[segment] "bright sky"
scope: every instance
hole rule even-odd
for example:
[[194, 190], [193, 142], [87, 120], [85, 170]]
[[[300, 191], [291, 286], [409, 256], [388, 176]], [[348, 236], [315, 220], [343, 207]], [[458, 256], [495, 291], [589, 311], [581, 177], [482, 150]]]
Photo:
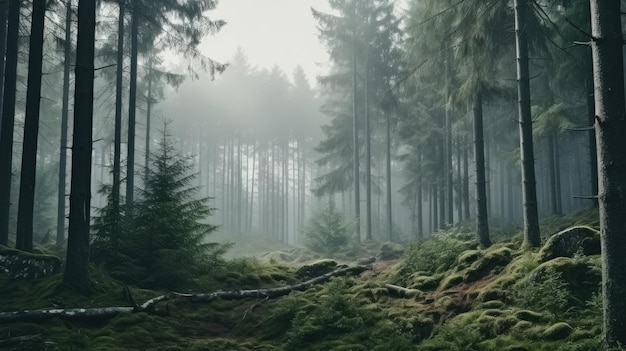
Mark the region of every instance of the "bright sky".
[[303, 67], [311, 83], [315, 84], [316, 76], [325, 71], [328, 60], [325, 48], [318, 40], [317, 35], [316, 22], [311, 13], [311, 7], [324, 12], [329, 12], [327, 0], [223, 0], [218, 3], [218, 8], [208, 13], [211, 19], [223, 19], [229, 23], [216, 35], [205, 39], [199, 49], [206, 55], [220, 62], [228, 62], [239, 46], [247, 54], [250, 64], [259, 68], [270, 68], [275, 65], [280, 66], [287, 75], [291, 76], [297, 64]]

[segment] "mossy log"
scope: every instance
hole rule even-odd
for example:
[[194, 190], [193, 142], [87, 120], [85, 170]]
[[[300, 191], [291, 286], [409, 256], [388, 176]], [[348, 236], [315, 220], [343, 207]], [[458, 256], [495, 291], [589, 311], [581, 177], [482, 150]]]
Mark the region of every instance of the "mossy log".
[[281, 287], [263, 289], [243, 290], [219, 291], [208, 293], [189, 294], [173, 293], [159, 296], [149, 300], [142, 304], [129, 307], [74, 308], [70, 309], [54, 309], [28, 310], [8, 312], [0, 312], [0, 323], [7, 323], [31, 321], [36, 321], [54, 318], [73, 319], [102, 319], [111, 318], [121, 313], [143, 312], [150, 313], [154, 313], [156, 305], [160, 302], [169, 300], [173, 298], [188, 298], [195, 302], [204, 302], [213, 300], [217, 298], [230, 300], [250, 298], [274, 298], [286, 295], [293, 291], [302, 291], [307, 289], [314, 285], [320, 284], [328, 281], [331, 277], [352, 274], [359, 274], [372, 267], [367, 266], [354, 266], [350, 267], [344, 267], [300, 283]]

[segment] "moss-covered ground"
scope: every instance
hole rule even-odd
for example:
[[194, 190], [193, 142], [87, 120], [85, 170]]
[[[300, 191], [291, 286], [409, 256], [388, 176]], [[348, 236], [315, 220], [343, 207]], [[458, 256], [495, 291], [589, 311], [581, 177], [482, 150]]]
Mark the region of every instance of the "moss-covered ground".
[[[342, 350], [540, 350], [600, 350], [602, 300], [598, 294], [600, 278], [600, 260], [598, 255], [585, 255], [579, 251], [569, 257], [559, 257], [543, 262], [538, 250], [521, 250], [521, 233], [509, 229], [494, 233], [495, 245], [485, 250], [474, 244], [472, 224], [464, 224], [437, 234], [434, 238], [407, 246], [403, 259], [375, 262], [372, 270], [355, 277], [334, 278], [328, 283], [272, 300], [251, 299], [230, 301], [216, 300], [209, 303], [196, 303], [186, 299], [175, 299], [159, 304], [156, 313], [128, 313], [105, 320], [52, 320], [36, 322], [0, 324], [0, 350], [3, 340], [12, 340], [6, 349], [25, 350]], [[129, 298], [122, 285], [112, 280], [103, 271], [93, 270], [94, 292], [90, 297], [79, 296], [64, 286], [60, 275], [33, 281], [13, 280], [0, 273], [0, 311], [61, 307], [129, 306]], [[278, 286], [297, 282], [296, 267], [281, 261], [281, 254], [265, 254], [262, 259], [237, 259], [230, 262], [230, 269], [216, 281], [202, 285], [206, 289], [234, 289]], [[597, 219], [591, 211], [565, 217], [551, 218], [541, 223], [544, 242], [554, 233], [577, 224], [597, 228]], [[163, 293], [130, 287], [131, 296], [139, 303]], [[410, 298], [403, 297], [385, 284], [413, 289]]]

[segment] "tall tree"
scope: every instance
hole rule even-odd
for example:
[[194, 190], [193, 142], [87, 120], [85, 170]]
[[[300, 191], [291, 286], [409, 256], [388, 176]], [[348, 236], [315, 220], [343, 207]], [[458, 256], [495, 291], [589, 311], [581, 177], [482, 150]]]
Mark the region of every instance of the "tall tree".
[[72, 50], [71, 50], [72, 6], [72, 0], [66, 0], [65, 27], [64, 55], [63, 74], [63, 87], [61, 124], [60, 153], [58, 180], [57, 218], [57, 224], [56, 241], [57, 245], [61, 245], [65, 239], [65, 228], [66, 190], [67, 140], [67, 135], [69, 111], [70, 75]]
[[3, 89], [2, 122], [0, 129], [0, 245], [7, 245], [9, 236], [9, 223], [10, 199], [12, 171], [13, 139], [15, 116], [16, 87], [17, 75], [18, 50], [20, 7], [20, 0], [8, 0], [7, 42], [6, 49], [5, 73]]
[[530, 92], [530, 81], [528, 53], [528, 0], [514, 0], [516, 45], [517, 59], [518, 112], [519, 118], [520, 142], [523, 200], [524, 242], [525, 247], [537, 247], [541, 244], [536, 187], [532, 127], [532, 122]]
[[118, 6], [119, 10], [118, 19], [118, 32], [117, 41], [116, 64], [116, 90], [115, 111], [114, 134], [113, 177], [112, 192], [113, 230], [112, 244], [116, 244], [116, 237], [119, 233], [120, 209], [121, 167], [121, 143], [122, 113], [123, 80], [124, 48], [125, 16], [126, 0], [118, 0]]
[[626, 147], [626, 122], [624, 102], [623, 54], [622, 50], [623, 40], [621, 23], [620, 0], [590, 0], [591, 10], [592, 37], [590, 41], [592, 47], [596, 114], [595, 127], [598, 145], [599, 201], [602, 259], [602, 291], [604, 303], [604, 341], [607, 348], [616, 348], [626, 344], [626, 301], [623, 297], [626, 290], [626, 263], [623, 259], [623, 254], [626, 250], [626, 215], [626, 177], [626, 155], [624, 151]]
[[72, 162], [69, 225], [67, 255], [65, 266], [64, 282], [85, 294], [90, 292], [89, 263], [89, 241], [91, 170], [93, 112], [94, 82], [94, 65], [96, 10], [96, 0], [79, 0], [78, 7], [78, 31], [75, 78], [75, 98], [72, 154]]
[[138, 35], [140, 15], [140, 0], [132, 0], [131, 33], [131, 52], [130, 81], [129, 106], [128, 129], [127, 154], [126, 192], [126, 210], [128, 215], [132, 218], [134, 197], [135, 141], [136, 109], [137, 87], [138, 48]]
[[35, 191], [35, 184], [39, 127], [39, 120], [41, 96], [42, 68], [44, 32], [46, 5], [44, 1], [33, 1], [31, 27], [27, 89], [22, 161], [16, 239], [16, 247], [21, 250], [32, 252], [33, 246], [33, 214]]

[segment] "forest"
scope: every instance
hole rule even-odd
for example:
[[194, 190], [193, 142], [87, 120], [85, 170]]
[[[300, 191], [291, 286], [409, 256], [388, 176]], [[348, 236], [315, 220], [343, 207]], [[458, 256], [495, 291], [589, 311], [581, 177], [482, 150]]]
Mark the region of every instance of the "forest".
[[280, 65], [261, 67], [241, 47], [227, 60], [216, 60], [202, 43], [230, 26], [229, 19], [213, 15], [221, 5], [217, 0], [0, 0], [0, 78], [0, 350], [33, 350], [622, 350], [626, 345], [626, 155], [626, 92], [624, 88], [624, 0], [327, 0], [311, 3], [317, 38], [329, 56], [315, 77], [300, 65], [290, 72]]

